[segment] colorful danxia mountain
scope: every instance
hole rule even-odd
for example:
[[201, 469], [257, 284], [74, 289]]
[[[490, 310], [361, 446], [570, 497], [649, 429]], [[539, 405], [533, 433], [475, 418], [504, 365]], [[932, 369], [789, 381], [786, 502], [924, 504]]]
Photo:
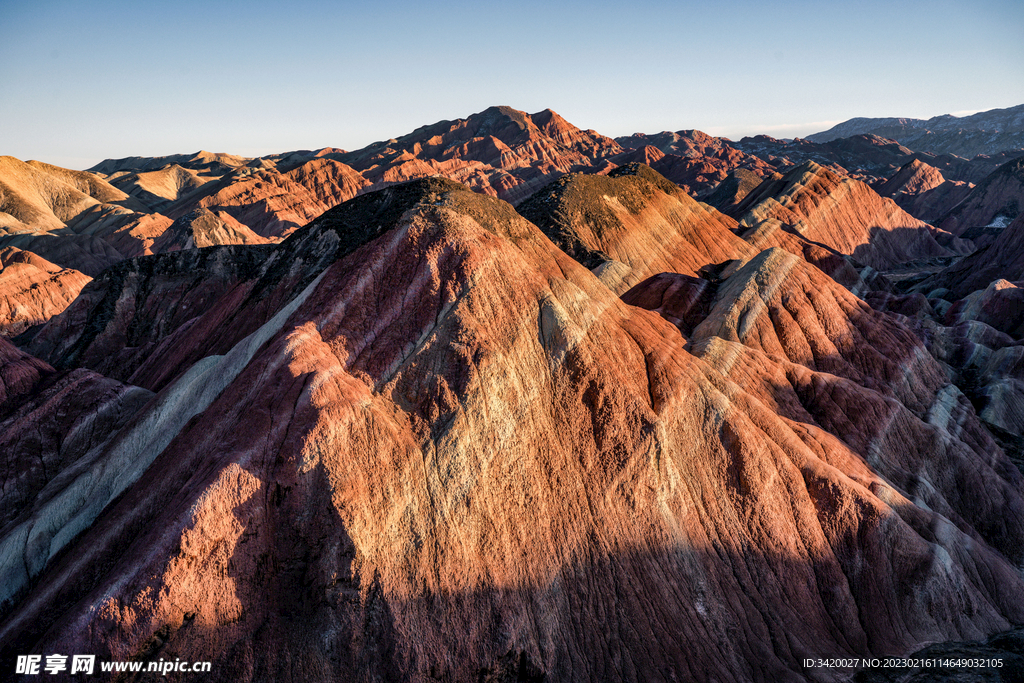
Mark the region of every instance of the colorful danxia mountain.
[[[933, 119], [853, 119], [807, 139], [745, 138], [737, 142], [688, 129], [613, 138], [574, 126], [550, 109], [532, 115], [503, 105], [351, 151], [330, 147], [251, 158], [211, 152], [104, 160], [86, 172], [0, 156], [0, 678], [33, 681], [25, 656], [81, 653], [142, 668], [95, 672], [96, 680], [296, 682], [841, 681], [1024, 681], [1024, 107]], [[209, 673], [152, 672], [177, 661], [209, 662]]]

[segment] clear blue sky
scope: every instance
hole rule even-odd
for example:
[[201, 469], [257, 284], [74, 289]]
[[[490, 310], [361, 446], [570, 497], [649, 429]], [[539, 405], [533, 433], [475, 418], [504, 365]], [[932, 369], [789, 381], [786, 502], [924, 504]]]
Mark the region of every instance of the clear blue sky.
[[158, 2], [0, 0], [0, 153], [82, 169], [106, 157], [150, 156], [207, 150], [252, 156], [295, 149], [331, 146], [354, 149], [442, 119], [455, 119], [500, 103], [533, 112], [550, 107], [576, 125], [610, 135], [695, 128], [736, 139], [762, 131], [779, 137], [811, 134], [854, 116], [931, 116], [1024, 104], [1024, 1], [864, 2], [569, 2], [522, 0], [511, 2], [334, 2], [194, 1]]

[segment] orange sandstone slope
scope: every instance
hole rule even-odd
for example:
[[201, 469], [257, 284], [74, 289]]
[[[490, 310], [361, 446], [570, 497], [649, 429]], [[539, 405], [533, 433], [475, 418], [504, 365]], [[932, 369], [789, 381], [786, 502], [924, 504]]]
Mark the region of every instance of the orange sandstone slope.
[[101, 204], [114, 204], [130, 209], [144, 209], [126, 194], [91, 173], [65, 169], [34, 161], [24, 162], [9, 156], [0, 157], [0, 235], [24, 232], [38, 232], [58, 229], [86, 210]]
[[[1024, 583], [1018, 570], [1024, 530], [1021, 476], [989, 441], [915, 337], [895, 319], [875, 312], [803, 261], [779, 249], [763, 252], [720, 282], [710, 311], [688, 339], [660, 315], [625, 303], [506, 204], [442, 180], [426, 180], [356, 198], [272, 248], [240, 310], [265, 311], [251, 335], [187, 368], [109, 441], [89, 451], [90, 469], [73, 465], [0, 530], [4, 616], [0, 624], [0, 652], [96, 652], [100, 658], [211, 660], [220, 679], [241, 681], [414, 680], [601, 680], [792, 681], [837, 679], [835, 671], [803, 672], [801, 659], [818, 654], [902, 654], [930, 641], [981, 637], [1024, 620]], [[258, 306], [280, 288], [301, 292], [274, 315]], [[149, 259], [169, 266], [188, 255], [167, 254]]]
[[70, 170], [34, 161], [25, 163], [10, 157], [0, 157], [0, 247], [11, 247], [30, 252], [61, 268], [77, 270], [89, 276], [96, 276], [105, 268], [127, 257], [151, 253], [153, 244], [173, 222], [169, 218], [154, 212], [136, 197], [130, 196], [94, 173]]
[[213, 179], [204, 175], [198, 170], [182, 167], [175, 163], [170, 164], [155, 170], [130, 173], [122, 172], [108, 177], [110, 183], [138, 200], [154, 211], [161, 211], [175, 201], [182, 198]]
[[[197, 155], [150, 159], [107, 160], [95, 168], [108, 170], [110, 175], [65, 169], [33, 161], [25, 163], [10, 157], [0, 157], [0, 247], [14, 247], [33, 253], [63, 268], [73, 268], [93, 277], [120, 260], [170, 250], [218, 244], [259, 244], [275, 239], [353, 195], [369, 183], [354, 171], [331, 159], [317, 157], [315, 152], [289, 154], [279, 159], [292, 168], [283, 174], [275, 171], [277, 157], [259, 160], [260, 169], [245, 166], [253, 160], [201, 152]], [[215, 217], [195, 230], [186, 216], [209, 209]]]
[[[1024, 522], [1015, 504], [1005, 505], [1022, 483], [1020, 473], [1001, 455], [991, 436], [984, 430], [967, 397], [948, 379], [946, 368], [933, 359], [920, 339], [894, 317], [879, 313], [800, 259], [778, 248], [761, 253], [707, 293], [694, 283], [663, 275], [637, 286], [623, 297], [672, 321], [688, 338], [691, 351], [756, 396], [778, 415], [838, 437], [899, 490], [953, 521], [968, 534], [973, 527], [1008, 557], [1019, 563], [1024, 553], [1004, 523], [1017, 527]], [[994, 495], [972, 496], [965, 491], [992, 491]]]
[[364, 191], [416, 178], [441, 175], [469, 185], [478, 191], [514, 201], [523, 199], [555, 177], [571, 171], [606, 172], [617, 165], [609, 159], [624, 152], [617, 143], [592, 131], [579, 130], [550, 109], [531, 115], [506, 107], [493, 107], [469, 117], [426, 126], [400, 138], [374, 144], [353, 152], [331, 149], [254, 159], [204, 153], [151, 159], [139, 158], [106, 161], [91, 169], [100, 172], [139, 201], [175, 220], [202, 207], [231, 218], [264, 238], [283, 238], [334, 206]]
[[130, 157], [118, 159], [107, 159], [87, 170], [99, 175], [116, 179], [121, 175], [135, 173], [155, 171], [174, 165], [198, 172], [200, 176], [219, 177], [252, 161], [252, 159], [230, 154], [209, 152], [201, 150], [193, 154], [182, 154], [159, 157]]
[[245, 244], [267, 244], [269, 240], [257, 234], [231, 217], [227, 212], [215, 213], [203, 207], [183, 215], [176, 220], [153, 242], [151, 249], [153, 253], [161, 253], [180, 249], [199, 248], [218, 245]]
[[92, 279], [82, 273], [71, 269], [63, 269], [29, 252], [12, 247], [2, 247], [0, 251], [0, 336], [14, 337], [29, 327], [42, 323], [65, 309], [77, 296], [80, 290]]
[[914, 159], [901, 167], [883, 183], [875, 188], [880, 195], [892, 197], [897, 194], [918, 195], [934, 189], [946, 181], [939, 170], [917, 159]]
[[743, 224], [752, 226], [768, 219], [776, 219], [792, 228], [804, 238], [853, 257], [864, 264], [880, 270], [889, 269], [907, 261], [938, 256], [950, 256], [950, 252], [936, 242], [927, 224], [907, 214], [890, 199], [882, 198], [863, 182], [838, 175], [809, 160], [786, 173], [781, 179], [767, 181], [747, 195], [731, 212]]
[[573, 174], [561, 178], [518, 205], [517, 210], [543, 230], [564, 251], [597, 274], [615, 292], [622, 293], [653, 274], [664, 272], [718, 278], [731, 261], [744, 261], [766, 248], [777, 246], [797, 254], [858, 294], [872, 288], [888, 288], [876, 275], [862, 274], [841, 253], [810, 241], [794, 231], [785, 230], [779, 220], [770, 219], [741, 231], [734, 219], [696, 201], [646, 165], [633, 163], [621, 167], [604, 176]]

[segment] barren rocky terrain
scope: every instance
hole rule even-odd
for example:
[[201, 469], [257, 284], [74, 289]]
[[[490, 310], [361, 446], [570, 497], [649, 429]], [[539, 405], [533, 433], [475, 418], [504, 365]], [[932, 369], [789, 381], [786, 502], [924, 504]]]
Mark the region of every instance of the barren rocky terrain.
[[211, 681], [892, 681], [877, 671], [806, 667], [807, 658], [901, 656], [916, 652], [1005, 654], [1004, 670], [957, 671], [967, 680], [1015, 680], [1024, 673], [1014, 648], [1024, 621], [1024, 278], [1019, 160], [1012, 149], [1000, 157], [927, 159], [892, 141], [866, 136], [819, 142], [749, 139], [741, 145], [692, 130], [613, 139], [577, 128], [554, 113], [495, 107], [351, 152], [329, 147], [253, 159], [208, 153], [104, 161], [86, 173], [2, 157], [0, 180], [0, 663], [9, 679], [18, 653], [93, 653], [101, 660], [212, 662]]

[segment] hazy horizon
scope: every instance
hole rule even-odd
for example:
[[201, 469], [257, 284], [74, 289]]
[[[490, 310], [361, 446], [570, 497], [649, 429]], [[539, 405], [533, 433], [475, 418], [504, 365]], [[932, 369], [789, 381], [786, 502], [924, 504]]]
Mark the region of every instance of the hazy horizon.
[[809, 135], [856, 116], [926, 118], [949, 113], [960, 115], [1024, 104], [1024, 48], [1015, 37], [1024, 22], [1024, 6], [1012, 2], [887, 4], [876, 2], [850, 7], [791, 1], [767, 7], [750, 2], [729, 2], [715, 7], [651, 1], [625, 6], [613, 2], [552, 4], [528, 1], [509, 8], [455, 1], [429, 7], [398, 0], [367, 6], [309, 0], [284, 7], [265, 2], [185, 2], [169, 7], [109, 1], [86, 5], [62, 1], [9, 3], [4, 12], [9, 38], [1, 46], [0, 154], [85, 169], [106, 158], [192, 153], [201, 149], [250, 156], [329, 146], [357, 149], [440, 120], [462, 118], [496, 104], [532, 112], [551, 107], [573, 124], [611, 137], [692, 128], [732, 139], [762, 133], [785, 138]]

